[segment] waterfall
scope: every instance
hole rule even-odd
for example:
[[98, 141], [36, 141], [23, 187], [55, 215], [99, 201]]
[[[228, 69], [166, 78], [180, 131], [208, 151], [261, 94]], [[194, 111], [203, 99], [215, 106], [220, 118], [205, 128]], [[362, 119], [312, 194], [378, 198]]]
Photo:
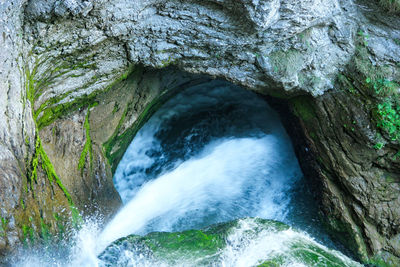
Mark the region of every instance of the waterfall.
[[277, 115], [264, 100], [253, 93], [223, 82], [215, 81], [189, 88], [165, 104], [147, 123], [139, 132], [127, 150], [116, 171], [114, 179], [116, 187], [125, 203], [124, 207], [106, 228], [102, 235], [105, 244], [132, 233], [143, 234], [153, 231], [177, 231], [194, 228], [201, 228], [208, 225], [248, 216], [280, 220], [284, 220], [289, 208], [290, 188], [302, 175], [288, 137]]
[[[315, 233], [319, 233], [318, 225], [310, 197], [299, 185], [303, 182], [303, 176], [289, 138], [277, 115], [264, 100], [254, 93], [221, 81], [213, 81], [186, 89], [165, 103], [138, 132], [119, 164], [114, 176], [114, 183], [125, 205], [103, 229], [99, 229], [95, 220], [84, 225], [82, 230], [76, 233], [75, 241], [70, 253], [64, 261], [53, 260], [48, 266], [103, 266], [110, 257], [115, 259], [112, 264], [127, 266], [196, 266], [207, 258], [207, 266], [256, 266], [264, 261], [273, 260], [283, 266], [307, 266], [313, 261], [324, 263], [329, 262], [333, 266], [359, 266], [339, 252], [321, 244], [307, 233], [289, 228], [279, 229], [262, 226], [254, 219], [242, 219], [252, 217], [283, 222], [296, 227], [305, 225]], [[219, 240], [219, 247], [209, 255], [200, 257], [202, 249], [188, 252], [172, 264], [167, 259], [177, 256], [184, 249], [170, 250], [178, 245], [172, 243], [166, 248], [161, 245], [164, 236], [178, 236], [177, 242], [197, 229], [219, 229], [218, 223], [227, 227], [225, 232], [210, 236]], [[27, 266], [38, 259], [34, 255], [17, 266]], [[151, 249], [159, 249], [169, 251], [159, 255]], [[208, 235], [198, 230], [199, 237]], [[304, 213], [301, 209], [310, 210]], [[150, 244], [158, 244], [151, 248]]]

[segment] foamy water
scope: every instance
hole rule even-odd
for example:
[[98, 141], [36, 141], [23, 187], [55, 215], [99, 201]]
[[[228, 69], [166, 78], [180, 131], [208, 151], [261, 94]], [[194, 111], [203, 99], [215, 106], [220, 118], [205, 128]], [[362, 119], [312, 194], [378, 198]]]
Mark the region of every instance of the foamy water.
[[[283, 152], [278, 153], [280, 145], [278, 140], [273, 136], [265, 136], [261, 138], [247, 138], [220, 140], [217, 144], [213, 143], [205, 147], [204, 152], [199, 156], [184, 162], [175, 169], [143, 185], [131, 201], [130, 200], [105, 229], [101, 236], [106, 244], [121, 237], [134, 233], [139, 234], [152, 231], [177, 231], [185, 229], [196, 228], [218, 222], [227, 221], [245, 216], [260, 217], [283, 220], [287, 211], [288, 198], [285, 192], [297, 178], [293, 169], [297, 166], [286, 161], [288, 154]], [[150, 229], [145, 229], [147, 225], [151, 225]]]

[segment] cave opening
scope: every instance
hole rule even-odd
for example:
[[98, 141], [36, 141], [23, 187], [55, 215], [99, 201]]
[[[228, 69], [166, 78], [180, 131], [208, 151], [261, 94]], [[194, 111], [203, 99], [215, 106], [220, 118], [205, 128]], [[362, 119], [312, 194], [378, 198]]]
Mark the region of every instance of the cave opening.
[[[332, 266], [359, 266], [348, 255], [352, 256], [343, 246], [331, 239], [324, 229], [319, 213], [318, 179], [311, 165], [313, 160], [300, 121], [290, 110], [288, 100], [261, 95], [227, 81], [207, 76], [190, 74], [173, 68], [158, 70], [140, 67], [133, 71], [122, 81], [97, 99], [98, 106], [90, 110], [91, 137], [94, 143], [103, 143], [105, 157], [110, 163], [106, 182], [111, 182], [111, 172], [113, 173], [112, 188], [117, 195], [105, 194], [105, 201], [95, 205], [112, 206], [111, 200], [122, 198], [123, 206], [109, 219], [90, 215], [81, 228], [72, 233], [72, 241], [58, 251], [51, 251], [42, 262], [70, 263], [74, 266], [254, 266], [266, 263], [276, 266]], [[25, 261], [29, 265], [32, 259], [40, 258], [36, 251]]]
[[[198, 196], [202, 200], [192, 200], [193, 192], [173, 204], [188, 201], [194, 205], [199, 201], [209, 201], [208, 205], [217, 206], [222, 205], [220, 210], [215, 209], [215, 213], [221, 213], [227, 218], [220, 218], [206, 207], [200, 208], [203, 212], [201, 217], [211, 217], [216, 219], [208, 219], [213, 223], [236, 218], [229, 215], [239, 211], [238, 217], [253, 216], [268, 217], [275, 219], [284, 220], [291, 211], [289, 196], [297, 185], [303, 183], [303, 176], [289, 138], [276, 112], [258, 95], [242, 88], [221, 80], [212, 80], [184, 88], [157, 110], [138, 132], [127, 149], [114, 174], [114, 184], [121, 197], [124, 204], [130, 202], [144, 186], [168, 175], [171, 183], [184, 184], [181, 192], [168, 192], [179, 195], [192, 188], [192, 183], [199, 182], [197, 189], [205, 191]], [[163, 230], [176, 231], [191, 227], [200, 228], [206, 226], [208, 222], [203, 222], [198, 225], [158, 227], [151, 230]], [[225, 208], [222, 199], [202, 199], [203, 194], [223, 195], [236, 205]], [[223, 192], [224, 187], [229, 188], [230, 183], [237, 183], [236, 187], [244, 191]], [[238, 198], [229, 198], [236, 193]], [[200, 207], [193, 207], [198, 212]], [[164, 191], [169, 188], [159, 188]], [[178, 171], [184, 174], [174, 173]], [[255, 181], [254, 185], [249, 181]], [[187, 215], [192, 217], [196, 214]]]
[[[143, 235], [153, 232], [173, 232], [204, 228], [219, 223], [223, 223], [246, 217], [254, 217], [279, 221], [306, 232], [317, 240], [330, 247], [345, 251], [341, 245], [331, 239], [325, 231], [319, 217], [316, 179], [310, 179], [303, 174], [302, 168], [307, 175], [312, 175], [312, 167], [307, 167], [307, 161], [312, 155], [307, 154], [307, 145], [301, 135], [301, 127], [293, 114], [289, 112], [285, 100], [262, 96], [223, 80], [203, 79], [194, 83], [186, 83], [180, 87], [178, 92], [161, 106], [139, 130], [126, 150], [115, 171], [113, 180], [124, 204], [121, 210], [104, 230], [104, 238], [109, 242], [131, 234]], [[297, 156], [304, 157], [300, 168]]]

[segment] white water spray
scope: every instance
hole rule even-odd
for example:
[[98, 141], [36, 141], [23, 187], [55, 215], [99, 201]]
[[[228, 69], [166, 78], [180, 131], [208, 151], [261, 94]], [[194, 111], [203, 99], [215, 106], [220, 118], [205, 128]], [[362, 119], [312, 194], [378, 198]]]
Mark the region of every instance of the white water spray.
[[[265, 261], [270, 260], [283, 255], [289, 255], [298, 249], [303, 247], [307, 249], [310, 247], [321, 249], [321, 252], [327, 253], [341, 260], [341, 264], [334, 262], [330, 262], [331, 266], [344, 266], [361, 267], [362, 265], [354, 261], [337, 251], [330, 249], [323, 245], [317, 242], [306, 233], [296, 231], [290, 228], [282, 231], [271, 231], [271, 229], [265, 229], [258, 231], [259, 226], [254, 219], [248, 218], [239, 221], [239, 225], [231, 233], [227, 238], [227, 245], [221, 253], [221, 266], [232, 267], [241, 267], [256, 266]], [[282, 267], [308, 267], [305, 263], [297, 258], [289, 256], [279, 264]], [[327, 266], [316, 264], [312, 266]], [[317, 253], [314, 249], [310, 251]]]
[[145, 228], [154, 220], [160, 220], [156, 225], [157, 231], [165, 231], [178, 230], [173, 227], [181, 220], [187, 220], [179, 230], [191, 228], [197, 222], [202, 223], [205, 219], [207, 224], [230, 220], [241, 217], [250, 216], [267, 217], [273, 219], [284, 219], [288, 202], [285, 192], [296, 179], [296, 164], [287, 162], [288, 152], [280, 150], [280, 144], [278, 139], [272, 136], [266, 136], [262, 138], [247, 138], [224, 140], [219, 143], [207, 146], [201, 156], [184, 162], [171, 172], [165, 174], [158, 178], [143, 185], [132, 200], [128, 202], [125, 206], [105, 229], [101, 237], [105, 245], [119, 238], [134, 233], [143, 233]]

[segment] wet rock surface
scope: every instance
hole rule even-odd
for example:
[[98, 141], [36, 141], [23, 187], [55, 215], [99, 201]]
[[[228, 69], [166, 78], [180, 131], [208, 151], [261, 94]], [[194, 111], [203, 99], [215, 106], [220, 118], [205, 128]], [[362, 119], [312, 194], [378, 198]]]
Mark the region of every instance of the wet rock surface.
[[[0, 2], [1, 23], [0, 86], [2, 96], [0, 106], [0, 174], [0, 215], [3, 220], [0, 233], [0, 251], [9, 250], [26, 237], [25, 228], [40, 233], [41, 220], [54, 232], [58, 231], [55, 215], [70, 209], [71, 203], [79, 209], [110, 216], [119, 205], [119, 198], [112, 184], [112, 172], [137, 130], [163, 101], [187, 83], [208, 77], [219, 77], [266, 95], [288, 99], [283, 113], [292, 112], [297, 116], [292, 118], [304, 141], [298, 148], [299, 161], [304, 156], [303, 169], [311, 166], [319, 181], [323, 216], [330, 228], [354, 251], [365, 260], [377, 256], [394, 265], [396, 257], [400, 257], [399, 243], [400, 225], [400, 165], [395, 156], [399, 148], [398, 142], [377, 125], [377, 105], [385, 99], [370, 93], [371, 82], [366, 82], [379, 69], [380, 76], [371, 80], [399, 81], [400, 35], [400, 18], [381, 9], [370, 1], [288, 1], [278, 0], [250, 1], [246, 0], [180, 1], [149, 0], [143, 1], [80, 1], [33, 0]], [[377, 144], [385, 144], [381, 149], [376, 149]], [[112, 203], [104, 210], [105, 203]]]

